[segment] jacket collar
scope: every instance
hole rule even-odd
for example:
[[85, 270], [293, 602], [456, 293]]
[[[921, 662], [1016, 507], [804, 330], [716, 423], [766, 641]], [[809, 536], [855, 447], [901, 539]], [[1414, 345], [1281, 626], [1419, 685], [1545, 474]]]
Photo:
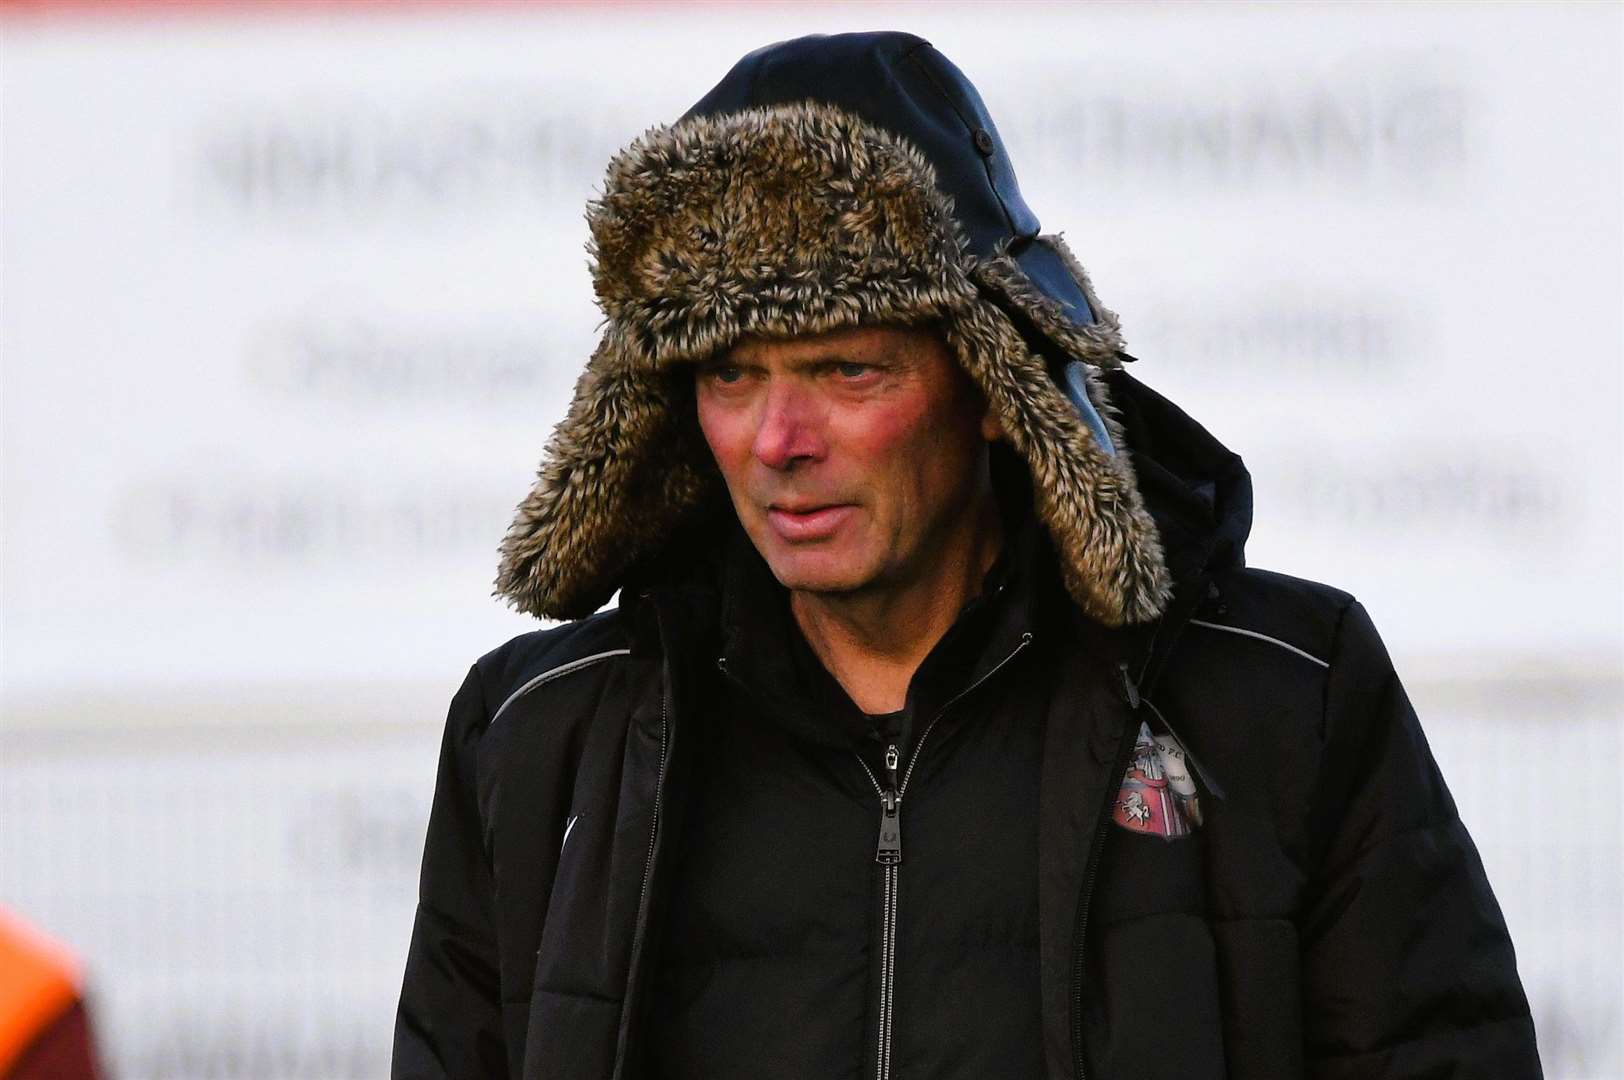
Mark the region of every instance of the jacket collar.
[[[814, 654], [791, 613], [787, 594], [742, 530], [736, 525], [728, 542], [726, 563], [721, 576], [721, 652], [717, 664], [761, 705], [765, 716], [804, 739], [840, 749], [859, 746], [876, 738], [871, 722]], [[921, 663], [911, 680], [905, 710], [909, 719], [932, 717], [950, 700], [1002, 662], [1045, 615], [1043, 599], [1059, 592], [1058, 573], [1042, 528], [1024, 502], [1004, 509], [1004, 545], [978, 591]]]

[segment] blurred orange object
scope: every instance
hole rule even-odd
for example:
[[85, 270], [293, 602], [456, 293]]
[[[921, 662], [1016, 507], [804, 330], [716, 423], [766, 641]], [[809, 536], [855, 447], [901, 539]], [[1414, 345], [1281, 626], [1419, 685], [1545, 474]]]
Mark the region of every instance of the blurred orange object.
[[95, 1080], [99, 1075], [89, 1025], [81, 998], [79, 964], [67, 950], [5, 909], [0, 907], [0, 1076], [8, 1080], [28, 1080], [49, 1077], [61, 1080]]

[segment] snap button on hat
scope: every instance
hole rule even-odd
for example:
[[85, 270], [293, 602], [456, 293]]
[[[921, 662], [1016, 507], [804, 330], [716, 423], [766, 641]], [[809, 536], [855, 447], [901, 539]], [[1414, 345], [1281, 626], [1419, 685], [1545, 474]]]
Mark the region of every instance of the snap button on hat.
[[984, 128], [976, 128], [972, 138], [976, 148], [983, 156], [990, 157], [995, 153], [996, 144], [991, 134]]

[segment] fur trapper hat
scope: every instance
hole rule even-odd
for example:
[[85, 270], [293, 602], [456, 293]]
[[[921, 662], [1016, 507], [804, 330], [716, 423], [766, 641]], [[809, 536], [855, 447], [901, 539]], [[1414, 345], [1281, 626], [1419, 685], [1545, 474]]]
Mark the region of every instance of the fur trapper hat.
[[[1099, 303], [1088, 277], [1058, 236], [1043, 234], [977, 243], [938, 181], [939, 170], [911, 139], [835, 101], [805, 99], [708, 113], [697, 109], [672, 125], [653, 128], [612, 159], [601, 196], [588, 207], [595, 291], [606, 320], [604, 332], [546, 449], [535, 484], [503, 539], [496, 592], [522, 611], [553, 620], [583, 617], [604, 604], [632, 571], [696, 516], [727, 507], [720, 476], [697, 428], [688, 364], [706, 359], [748, 335], [787, 337], [858, 325], [937, 323], [957, 360], [990, 402], [1010, 445], [1031, 472], [1034, 508], [1052, 538], [1068, 593], [1088, 615], [1109, 626], [1151, 621], [1165, 606], [1171, 584], [1155, 526], [1141, 501], [1126, 443], [1097, 371], [1123, 360], [1118, 319]], [[1015, 252], [1035, 246], [1087, 300], [1087, 324], [1053, 287], [1040, 288]], [[1079, 383], [1086, 397], [1067, 398], [1066, 379]]]

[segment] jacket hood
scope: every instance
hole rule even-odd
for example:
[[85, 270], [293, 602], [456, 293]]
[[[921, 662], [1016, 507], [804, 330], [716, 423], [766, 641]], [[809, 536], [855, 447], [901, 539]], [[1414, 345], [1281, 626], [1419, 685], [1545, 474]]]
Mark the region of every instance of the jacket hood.
[[[611, 160], [601, 196], [588, 206], [593, 279], [605, 330], [544, 453], [538, 477], [503, 540], [496, 591], [518, 609], [546, 618], [578, 618], [593, 612], [642, 567], [667, 555], [673, 538], [733, 513], [696, 421], [690, 367], [750, 335], [785, 337], [862, 324], [939, 325], [953, 355], [988, 399], [1032, 480], [1034, 508], [1053, 540], [1066, 590], [1086, 614], [1109, 626], [1153, 621], [1173, 589], [1157, 518], [1145, 503], [1134, 465], [1142, 449], [1121, 424], [1104, 375], [1126, 360], [1118, 320], [1097, 298], [1090, 279], [1059, 236], [1038, 233], [979, 98], [960, 73], [919, 39], [894, 33], [792, 42], [750, 55], [684, 119], [650, 130]], [[851, 61], [850, 78], [814, 77], [807, 65], [833, 54]], [[797, 81], [840, 88], [848, 103], [798, 97]]]
[[1136, 473], [1144, 503], [1161, 538], [1166, 564], [1175, 581], [1184, 582], [1245, 566], [1245, 545], [1252, 524], [1253, 494], [1250, 474], [1241, 458], [1176, 405], [1119, 367], [1105, 375], [1126, 441], [1133, 450]]

